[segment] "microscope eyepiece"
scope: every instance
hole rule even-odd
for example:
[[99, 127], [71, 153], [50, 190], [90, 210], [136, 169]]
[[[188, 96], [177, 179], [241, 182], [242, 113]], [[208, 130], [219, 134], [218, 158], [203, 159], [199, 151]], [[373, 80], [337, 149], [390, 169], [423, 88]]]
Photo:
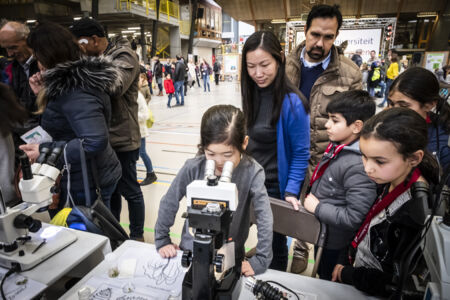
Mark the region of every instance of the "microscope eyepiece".
[[221, 182], [231, 182], [231, 179], [234, 166], [233, 162], [229, 161], [226, 161], [223, 167], [222, 173], [220, 179]]
[[56, 164], [61, 154], [62, 150], [62, 148], [60, 147], [54, 147], [52, 151], [46, 162], [47, 164], [52, 166], [56, 166]]
[[36, 161], [36, 163], [42, 164], [43, 163], [44, 163], [50, 150], [48, 147], [42, 147], [40, 150], [40, 154]]
[[23, 175], [23, 180], [29, 180], [33, 178], [33, 176], [29, 159], [25, 152], [22, 151], [22, 154], [20, 154], [19, 158]]

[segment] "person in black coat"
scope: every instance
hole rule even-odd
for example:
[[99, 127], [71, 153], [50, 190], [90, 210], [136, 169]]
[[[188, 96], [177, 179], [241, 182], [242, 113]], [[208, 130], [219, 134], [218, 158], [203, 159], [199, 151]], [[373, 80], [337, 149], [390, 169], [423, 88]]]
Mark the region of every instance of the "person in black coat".
[[[59, 207], [63, 207], [69, 193], [76, 204], [85, 204], [85, 192], [83, 188], [83, 179], [81, 171], [80, 148], [80, 139], [86, 154], [91, 199], [96, 199], [96, 187], [92, 172], [92, 166], [97, 169], [102, 198], [104, 202], [108, 206], [112, 194], [121, 175], [121, 167], [116, 155], [109, 142], [109, 123], [111, 116], [111, 109], [110, 96], [122, 83], [119, 69], [113, 65], [111, 59], [106, 57], [82, 57], [79, 46], [71, 33], [61, 26], [51, 23], [44, 23], [35, 28], [28, 38], [27, 43], [32, 48], [42, 71], [30, 78], [30, 85], [32, 89], [38, 96], [38, 113], [42, 113], [41, 126], [53, 137], [53, 142], [41, 144], [40, 148], [62, 146], [66, 155], [61, 155], [59, 162], [60, 169], [63, 165], [65, 169], [61, 181], [61, 199]], [[32, 161], [39, 155], [39, 146], [31, 144], [21, 146]], [[70, 191], [68, 180], [68, 173], [70, 173]]]

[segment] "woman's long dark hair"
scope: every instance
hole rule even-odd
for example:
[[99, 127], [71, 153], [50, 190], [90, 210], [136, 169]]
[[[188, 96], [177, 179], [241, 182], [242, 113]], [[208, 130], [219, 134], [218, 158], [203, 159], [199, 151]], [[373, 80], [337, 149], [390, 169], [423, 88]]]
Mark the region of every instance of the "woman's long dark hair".
[[15, 124], [24, 122], [27, 117], [27, 113], [23, 107], [19, 103], [14, 93], [10, 87], [0, 82], [0, 134], [4, 137], [11, 133], [12, 129]]
[[439, 168], [437, 162], [427, 150], [428, 138], [428, 128], [425, 120], [415, 111], [407, 108], [399, 108], [397, 107], [380, 112], [365, 122], [360, 136], [365, 139], [372, 137], [384, 141], [388, 141], [394, 144], [400, 154], [406, 159], [419, 150], [424, 150], [424, 156], [422, 161], [418, 166], [422, 174], [429, 183], [437, 184], [439, 180]]
[[278, 69], [273, 84], [273, 108], [271, 121], [271, 125], [274, 126], [279, 119], [284, 98], [287, 93], [294, 93], [298, 95], [302, 102], [306, 112], [309, 112], [309, 105], [304, 97], [298, 89], [290, 82], [285, 73], [285, 60], [280, 43], [277, 38], [272, 32], [266, 31], [260, 31], [252, 34], [247, 40], [244, 45], [242, 53], [241, 76], [241, 90], [243, 110], [246, 119], [247, 127], [249, 128], [253, 125], [256, 118], [256, 110], [254, 103], [254, 98], [257, 85], [249, 75], [247, 69], [247, 53], [258, 49], [259, 48], [271, 54], [278, 64]]
[[418, 67], [412, 67], [400, 74], [394, 81], [391, 86], [389, 93], [397, 91], [418, 102], [422, 106], [428, 103], [436, 102], [439, 113], [437, 120], [436, 120], [439, 125], [443, 127], [447, 134], [450, 132], [450, 107], [446, 101], [440, 97], [439, 92], [440, 88], [439, 83], [435, 75], [430, 71], [424, 68]]
[[33, 30], [31, 32], [27, 39], [27, 44], [33, 51], [35, 58], [47, 69], [54, 68], [57, 64], [77, 60], [81, 57], [82, 52], [75, 38], [69, 30], [55, 23], [50, 22], [46, 22], [39, 25]]

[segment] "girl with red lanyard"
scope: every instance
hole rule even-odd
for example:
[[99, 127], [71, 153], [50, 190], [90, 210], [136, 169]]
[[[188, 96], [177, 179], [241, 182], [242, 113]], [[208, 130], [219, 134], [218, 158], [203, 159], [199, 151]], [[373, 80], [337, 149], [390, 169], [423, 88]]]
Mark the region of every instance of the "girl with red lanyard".
[[412, 241], [417, 241], [417, 237], [421, 234], [426, 214], [420, 207], [419, 199], [414, 196], [414, 187], [419, 186], [426, 187], [430, 184], [435, 184], [438, 180], [437, 163], [426, 150], [427, 144], [427, 125], [424, 119], [414, 111], [404, 108], [392, 108], [378, 114], [366, 122], [361, 133], [360, 144], [366, 174], [379, 185], [378, 197], [370, 210], [352, 242], [349, 251], [353, 255], [341, 254], [340, 263], [335, 266], [331, 280], [353, 285], [357, 288], [370, 294], [386, 297], [394, 291], [388, 287], [393, 287], [399, 274], [395, 270]]

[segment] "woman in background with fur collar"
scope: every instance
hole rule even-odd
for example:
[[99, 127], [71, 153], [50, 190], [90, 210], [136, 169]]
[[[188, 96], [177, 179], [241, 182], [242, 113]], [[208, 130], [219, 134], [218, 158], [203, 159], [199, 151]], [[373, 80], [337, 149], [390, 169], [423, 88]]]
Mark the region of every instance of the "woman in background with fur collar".
[[39, 145], [31, 144], [20, 146], [33, 162], [39, 154], [39, 148], [61, 146], [65, 149], [65, 155], [61, 155], [58, 168], [63, 166], [70, 171], [70, 192], [68, 188], [68, 171], [64, 171], [61, 181], [61, 190], [59, 208], [63, 207], [69, 192], [76, 204], [85, 204], [85, 195], [81, 170], [80, 145], [81, 139], [86, 156], [91, 199], [96, 199], [96, 188], [92, 171], [91, 164], [95, 162], [103, 201], [108, 207], [111, 196], [120, 177], [121, 169], [120, 164], [109, 142], [109, 123], [111, 115], [110, 95], [114, 95], [114, 90], [122, 84], [119, 69], [112, 64], [110, 59], [103, 57], [84, 57], [77, 42], [70, 32], [61, 26], [53, 23], [43, 23], [35, 28], [28, 37], [27, 42], [39, 64], [41, 71], [29, 79], [34, 93], [38, 95], [38, 113], [42, 114], [41, 121], [41, 127], [53, 137], [53, 142]]

